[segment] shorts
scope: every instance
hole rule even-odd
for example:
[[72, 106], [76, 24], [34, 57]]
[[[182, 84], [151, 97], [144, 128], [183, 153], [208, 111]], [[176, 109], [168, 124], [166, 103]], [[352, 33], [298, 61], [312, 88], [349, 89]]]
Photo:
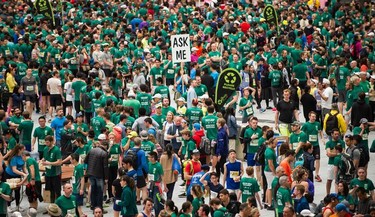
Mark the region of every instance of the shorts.
[[61, 95], [57, 94], [51, 94], [50, 97], [50, 106], [53, 107], [61, 106], [62, 102], [62, 100]]
[[[38, 198], [41, 197], [41, 188], [42, 186], [41, 181], [35, 181], [35, 185], [34, 188], [32, 188], [33, 193], [29, 195], [27, 195], [28, 197], [29, 204], [30, 203], [37, 201]], [[26, 191], [27, 193], [27, 190]]]
[[112, 77], [112, 70], [110, 69], [103, 69], [104, 72], [106, 77], [108, 77], [106, 78]]
[[84, 195], [85, 194], [81, 195], [75, 193], [73, 194], [76, 198], [76, 205], [79, 206], [83, 206]]
[[279, 129], [280, 135], [284, 136], [288, 136], [289, 138], [291, 130], [291, 125], [289, 124], [283, 123], [279, 123]]
[[25, 101], [27, 102], [28, 101], [32, 103], [35, 103], [36, 101], [36, 97], [37, 99], [36, 94], [32, 94], [34, 95], [25, 95]]
[[166, 85], [167, 87], [171, 85], [174, 85], [174, 78], [166, 78]]
[[260, 164], [255, 161], [254, 158], [255, 154], [249, 153], [247, 153], [247, 165], [250, 166], [260, 166]]
[[140, 189], [146, 186], [146, 184], [145, 177], [143, 176], [137, 176], [137, 185], [136, 183], [137, 187], [138, 188]]
[[61, 175], [57, 175], [59, 176], [52, 176], [50, 177], [46, 176], [45, 179], [45, 190], [47, 190], [52, 191], [50, 192], [54, 194], [52, 195], [60, 195], [61, 191]]
[[328, 164], [327, 167], [328, 168], [327, 171], [328, 171], [327, 176], [327, 180], [333, 180], [335, 179], [334, 174], [334, 165], [332, 165]]
[[41, 92], [42, 96], [50, 96], [50, 93], [47, 91], [43, 91]]
[[312, 155], [314, 156], [315, 160], [320, 160], [320, 147], [318, 144], [317, 146], [313, 146], [313, 150]]
[[238, 194], [240, 190], [241, 189], [227, 189], [229, 193], [235, 193], [237, 196]]
[[71, 101], [66, 101], [65, 104], [65, 106], [70, 107], [68, 106], [73, 106], [73, 102]]
[[344, 90], [340, 90], [338, 91], [339, 95], [338, 98], [338, 102], [345, 102], [346, 100], [346, 92], [348, 91]]
[[114, 198], [113, 201], [114, 201], [113, 206], [113, 210], [119, 212], [120, 212], [122, 207], [116, 204], [115, 201], [117, 200], [121, 200], [121, 198]]
[[267, 181], [267, 189], [272, 189], [272, 183], [274, 178], [274, 174], [273, 176], [272, 172], [270, 172], [264, 171], [265, 176]]

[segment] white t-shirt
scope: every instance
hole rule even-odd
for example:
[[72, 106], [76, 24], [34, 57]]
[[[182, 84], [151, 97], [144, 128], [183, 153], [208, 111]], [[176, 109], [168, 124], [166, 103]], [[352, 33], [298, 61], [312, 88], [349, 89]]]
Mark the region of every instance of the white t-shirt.
[[48, 84], [50, 88], [50, 92], [51, 96], [53, 94], [60, 94], [59, 89], [60, 86], [61, 88], [61, 80], [57, 78], [51, 77], [53, 78], [48, 79], [47, 84], [47, 86]]
[[325, 97], [328, 97], [328, 99], [326, 102], [322, 97], [321, 103], [321, 107], [327, 109], [331, 109], [332, 107], [333, 91], [334, 90], [330, 87], [327, 87], [323, 92], [323, 94], [321, 94]]
[[72, 88], [71, 89], [72, 85], [72, 82], [66, 82], [64, 85], [64, 90], [66, 94], [66, 101], [73, 101]]

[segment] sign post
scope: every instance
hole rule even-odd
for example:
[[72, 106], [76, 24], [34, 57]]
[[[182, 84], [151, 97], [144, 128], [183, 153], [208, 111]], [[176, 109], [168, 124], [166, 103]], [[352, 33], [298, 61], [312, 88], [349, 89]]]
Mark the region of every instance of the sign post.
[[190, 39], [189, 34], [183, 34], [181, 35], [173, 35], [171, 36], [172, 54], [172, 59], [173, 63], [190, 62], [191, 60], [191, 56]]

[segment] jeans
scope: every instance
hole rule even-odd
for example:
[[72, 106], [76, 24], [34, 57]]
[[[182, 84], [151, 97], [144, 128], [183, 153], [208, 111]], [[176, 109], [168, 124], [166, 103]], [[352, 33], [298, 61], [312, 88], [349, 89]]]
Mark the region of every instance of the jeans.
[[90, 196], [91, 203], [91, 207], [93, 208], [98, 207], [103, 208], [103, 196], [104, 182], [102, 178], [98, 178], [93, 176], [90, 176], [89, 178], [91, 186], [91, 198]]

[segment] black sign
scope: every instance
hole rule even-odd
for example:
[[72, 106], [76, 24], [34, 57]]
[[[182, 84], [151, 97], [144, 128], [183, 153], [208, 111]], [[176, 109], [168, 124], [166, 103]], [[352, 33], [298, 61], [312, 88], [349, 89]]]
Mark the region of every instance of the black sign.
[[36, 0], [34, 4], [36, 10], [38, 14], [42, 14], [43, 15], [52, 22], [53, 26], [55, 26], [55, 23], [53, 9], [50, 2], [47, 0]]
[[242, 79], [239, 72], [236, 69], [232, 68], [227, 68], [220, 73], [218, 79], [216, 86], [215, 93], [215, 103], [219, 106], [223, 106], [227, 101], [229, 97], [233, 95], [233, 94], [238, 88], [242, 82]]
[[263, 16], [267, 23], [271, 26], [276, 26], [277, 30], [279, 28], [278, 25], [278, 20], [277, 13], [275, 9], [272, 5], [267, 5], [264, 10]]

